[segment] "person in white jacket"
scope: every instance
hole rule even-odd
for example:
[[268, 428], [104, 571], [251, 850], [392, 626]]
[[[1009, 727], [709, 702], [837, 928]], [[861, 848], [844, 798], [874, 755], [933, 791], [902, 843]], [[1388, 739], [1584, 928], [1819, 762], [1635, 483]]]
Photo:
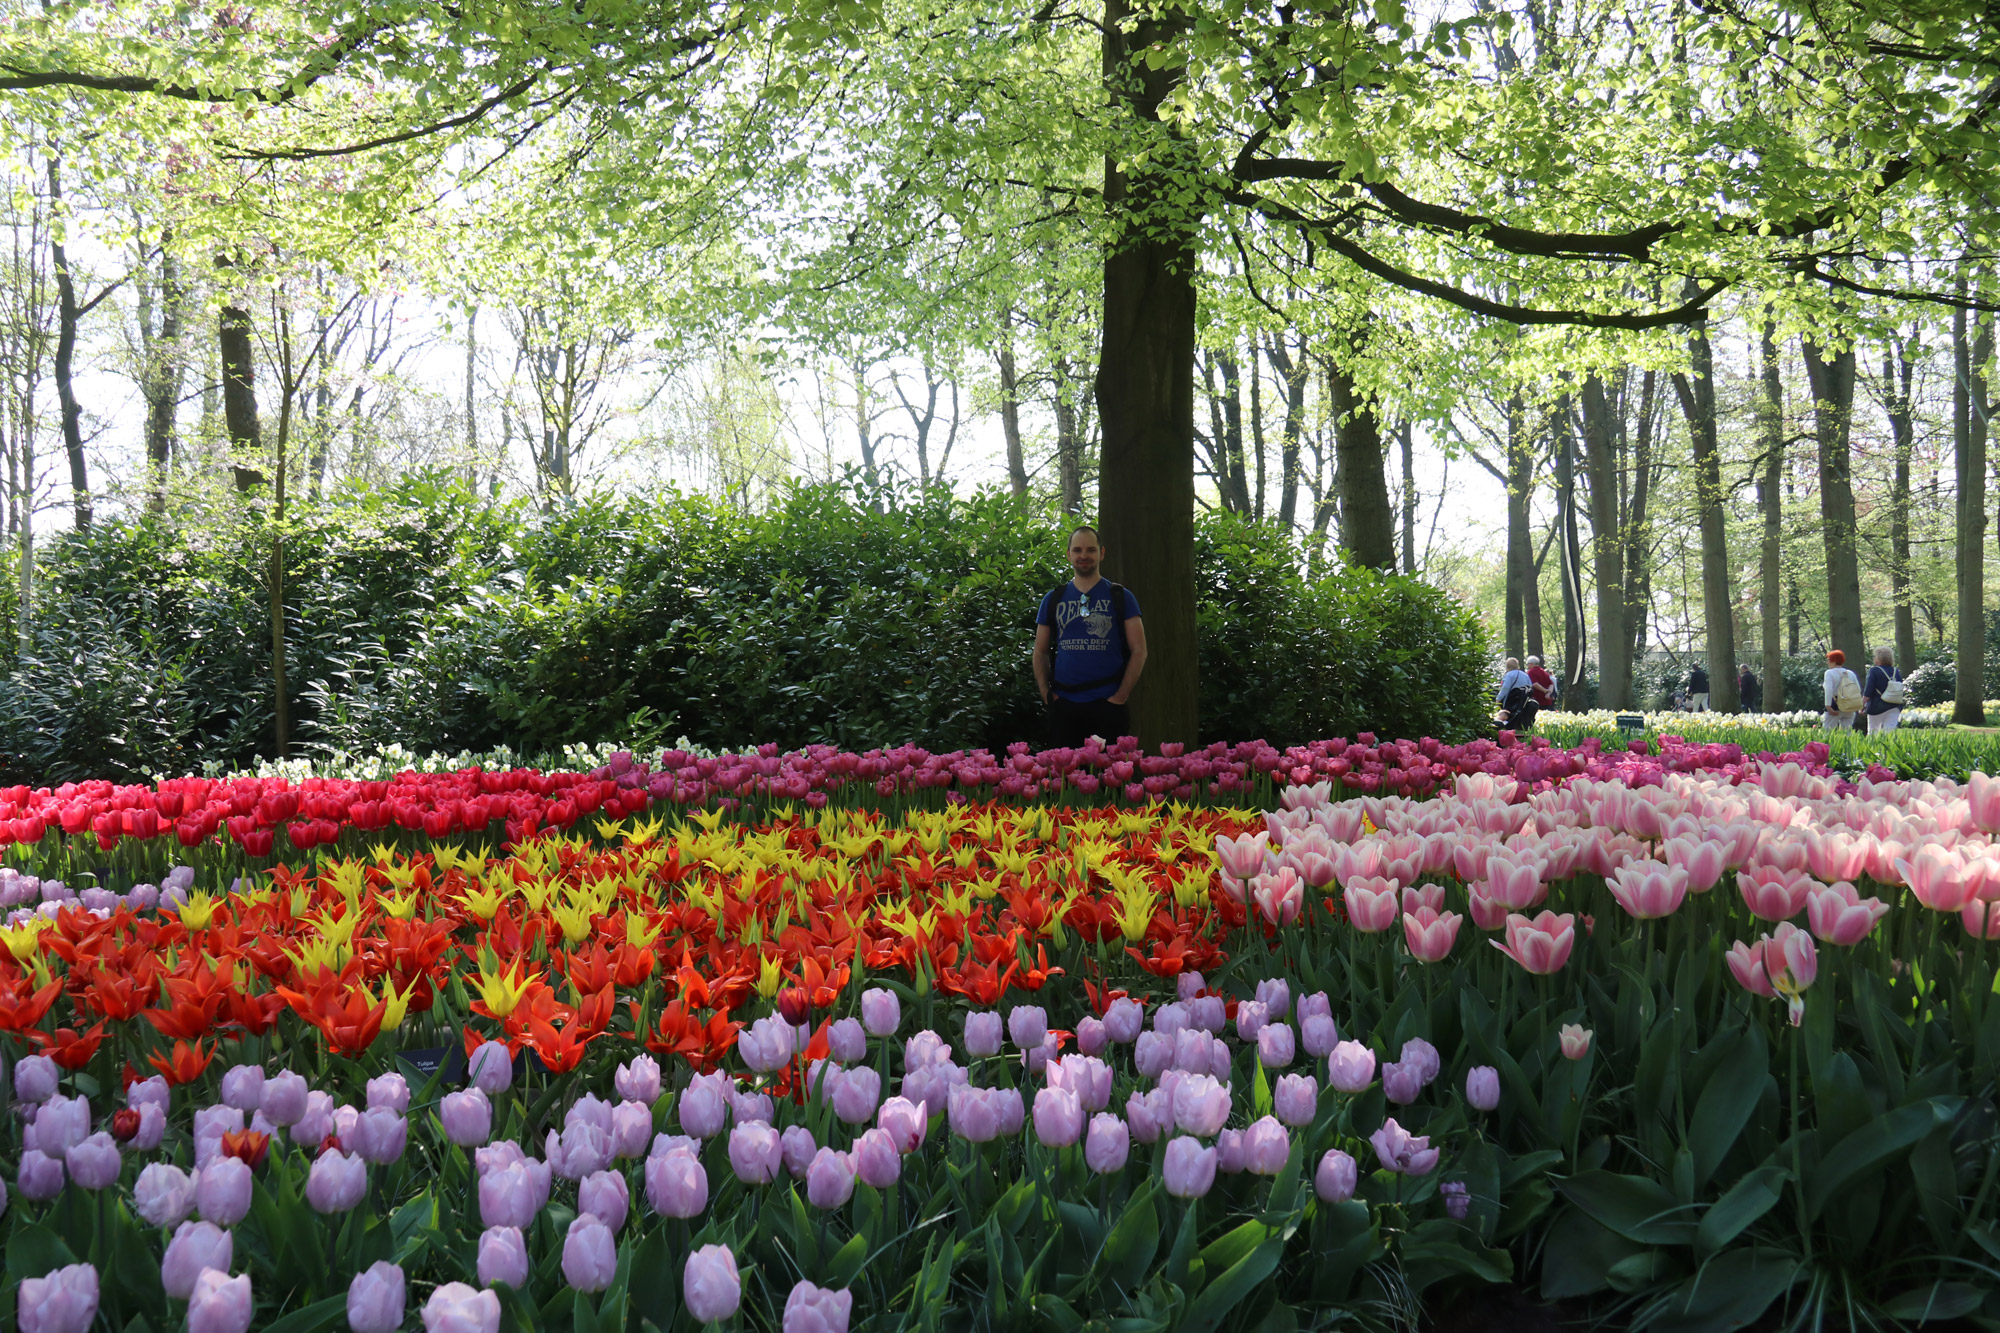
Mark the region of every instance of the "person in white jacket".
[[1853, 729], [1854, 718], [1860, 713], [1860, 705], [1850, 709], [1842, 709], [1840, 697], [1842, 682], [1851, 682], [1850, 701], [1859, 701], [1860, 682], [1853, 672], [1845, 666], [1845, 653], [1836, 648], [1825, 655], [1829, 667], [1825, 672], [1823, 694], [1824, 707], [1823, 726], [1827, 730]]

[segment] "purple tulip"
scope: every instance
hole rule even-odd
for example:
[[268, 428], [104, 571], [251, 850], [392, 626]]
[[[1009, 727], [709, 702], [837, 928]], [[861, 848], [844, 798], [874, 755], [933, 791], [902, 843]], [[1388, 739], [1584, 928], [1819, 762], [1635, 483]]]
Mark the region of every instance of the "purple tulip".
[[782, 1155], [788, 1173], [795, 1179], [805, 1179], [818, 1150], [818, 1146], [809, 1130], [802, 1126], [795, 1125], [785, 1128], [781, 1135]]
[[1282, 978], [1270, 978], [1258, 982], [1255, 994], [1256, 1000], [1264, 1005], [1271, 1019], [1285, 1019], [1290, 1011], [1291, 1000], [1288, 982]]
[[614, 1233], [621, 1230], [629, 1214], [630, 1202], [629, 1188], [623, 1175], [609, 1170], [595, 1173], [585, 1178], [579, 1185], [578, 1211], [596, 1216]]
[[1375, 1053], [1359, 1041], [1341, 1041], [1334, 1049], [1329, 1058], [1329, 1082], [1333, 1089], [1344, 1094], [1357, 1094], [1367, 1089], [1374, 1082], [1376, 1063]]
[[525, 1161], [514, 1161], [480, 1173], [477, 1192], [482, 1227], [511, 1226], [525, 1229], [532, 1224], [541, 1206], [530, 1170]]
[[1148, 1031], [1138, 1035], [1134, 1049], [1134, 1066], [1140, 1077], [1149, 1080], [1156, 1079], [1174, 1063], [1174, 1038], [1157, 1031]]
[[967, 1013], [964, 1026], [964, 1042], [968, 1056], [989, 1057], [998, 1053], [1002, 1043], [1002, 1019], [998, 1013], [989, 1011]]
[[659, 1098], [662, 1090], [662, 1077], [660, 1067], [651, 1055], [642, 1053], [617, 1067], [614, 1076], [614, 1086], [621, 1100], [637, 1102], [649, 1106]]
[[696, 1075], [681, 1093], [676, 1108], [679, 1122], [684, 1131], [695, 1138], [705, 1140], [716, 1136], [724, 1127], [728, 1107], [724, 1088], [728, 1078], [719, 1071], [711, 1075]]
[[1203, 1147], [1195, 1138], [1180, 1136], [1168, 1142], [1163, 1165], [1165, 1186], [1169, 1194], [1179, 1198], [1199, 1198], [1205, 1196], [1213, 1186], [1218, 1164], [1218, 1155], [1215, 1149]]
[[170, 1109], [171, 1097], [171, 1087], [162, 1075], [154, 1075], [142, 1080], [134, 1081], [125, 1088], [126, 1105], [135, 1109], [147, 1103], [156, 1104], [163, 1112]]
[[1227, 1025], [1225, 1001], [1221, 995], [1202, 995], [1188, 1001], [1189, 1027], [1215, 1035], [1222, 1033]]
[[1463, 1220], [1469, 1215], [1470, 1205], [1469, 1186], [1464, 1182], [1447, 1182], [1438, 1187], [1448, 1216], [1454, 1220]]
[[888, 1134], [900, 1154], [906, 1154], [921, 1146], [927, 1136], [929, 1121], [927, 1110], [923, 1105], [901, 1097], [895, 1097], [884, 1101], [877, 1114], [877, 1126]]
[[224, 1227], [231, 1227], [248, 1214], [252, 1198], [253, 1172], [246, 1163], [237, 1158], [218, 1156], [200, 1170], [195, 1187], [195, 1198], [197, 1210], [202, 1219]]
[[553, 1173], [559, 1178], [570, 1181], [580, 1180], [583, 1176], [604, 1168], [613, 1160], [613, 1145], [608, 1128], [600, 1128], [592, 1119], [573, 1119], [560, 1134], [551, 1129], [544, 1144], [545, 1156]]
[[861, 1021], [869, 1035], [879, 1038], [891, 1037], [901, 1025], [900, 1001], [896, 993], [888, 989], [878, 987], [865, 990], [861, 998]]
[[1399, 1105], [1407, 1105], [1415, 1101], [1421, 1093], [1423, 1086], [1421, 1067], [1400, 1062], [1389, 1062], [1380, 1067], [1384, 1094], [1388, 1100]]
[[1165, 1088], [1157, 1088], [1149, 1092], [1132, 1094], [1126, 1105], [1126, 1119], [1133, 1137], [1138, 1142], [1149, 1145], [1156, 1142], [1162, 1132], [1173, 1127], [1171, 1091]]
[[517, 1227], [498, 1226], [485, 1229], [479, 1238], [475, 1272], [482, 1287], [498, 1284], [518, 1289], [526, 1283], [530, 1274], [530, 1265], [523, 1231]]
[[1429, 1136], [1413, 1136], [1401, 1127], [1396, 1120], [1390, 1118], [1369, 1138], [1383, 1167], [1393, 1172], [1415, 1176], [1425, 1175], [1435, 1168], [1441, 1151], [1430, 1146]]
[[1298, 1021], [1302, 1024], [1307, 1017], [1314, 1015], [1331, 1018], [1330, 1000], [1326, 992], [1320, 991], [1307, 994], [1299, 998], [1297, 1010]]
[[775, 1109], [772, 1098], [768, 1094], [743, 1091], [732, 1084], [729, 1093], [732, 1114], [737, 1124], [758, 1121], [769, 1123], [774, 1121]]
[[794, 1035], [790, 1026], [780, 1016], [770, 1015], [755, 1021], [738, 1034], [736, 1050], [746, 1066], [754, 1072], [763, 1073], [775, 1071], [791, 1061], [794, 1049]]
[[70, 1179], [83, 1189], [94, 1191], [106, 1188], [116, 1183], [122, 1168], [122, 1160], [116, 1140], [108, 1133], [99, 1131], [66, 1151], [65, 1163]]
[[226, 1272], [208, 1268], [199, 1273], [190, 1294], [187, 1315], [188, 1333], [248, 1333], [254, 1305], [250, 1278], [247, 1274], [230, 1277]]
[[[26, 1146], [52, 1157], [61, 1158], [68, 1149], [83, 1141], [91, 1132], [91, 1114], [86, 1098], [52, 1095], [37, 1108], [33, 1121], [33, 1138]], [[241, 1118], [239, 1114], [237, 1128], [241, 1128]]]
[[1416, 1070], [1420, 1076], [1422, 1084], [1426, 1086], [1438, 1076], [1442, 1068], [1440, 1054], [1432, 1044], [1421, 1038], [1411, 1038], [1405, 1042], [1399, 1056], [1399, 1062]]
[[1315, 1059], [1325, 1058], [1334, 1050], [1339, 1042], [1338, 1028], [1330, 1016], [1318, 1013], [1302, 1014], [1299, 1021], [1300, 1025], [1299, 1039], [1301, 1045], [1308, 1055]]
[[1131, 1044], [1138, 1036], [1143, 1026], [1144, 1012], [1142, 1005], [1127, 997], [1119, 997], [1111, 1002], [1104, 1015], [1105, 1030], [1111, 1041], [1120, 1044]]
[[366, 1086], [366, 1107], [371, 1110], [386, 1109], [400, 1116], [407, 1112], [410, 1101], [410, 1091], [407, 1081], [402, 1074], [392, 1071], [369, 1080]]
[[829, 1076], [833, 1085], [830, 1098], [836, 1116], [848, 1125], [867, 1123], [875, 1117], [881, 1089], [880, 1078], [875, 1070], [864, 1066], [840, 1072], [837, 1078]]
[[1185, 1002], [1197, 997], [1206, 987], [1205, 979], [1200, 972], [1186, 971], [1179, 974], [1176, 979], [1176, 993], [1178, 1001]]
[[427, 1333], [498, 1333], [501, 1316], [501, 1307], [497, 1294], [489, 1290], [475, 1291], [464, 1283], [452, 1282], [436, 1287], [420, 1315]]
[[1193, 1075], [1182, 1080], [1174, 1089], [1172, 1102], [1175, 1123], [1184, 1132], [1201, 1137], [1212, 1137], [1222, 1128], [1231, 1110], [1230, 1089], [1207, 1075]]
[[1190, 1027], [1189, 1015], [1186, 1003], [1172, 1002], [1161, 1006], [1156, 1010], [1153, 1017], [1152, 1030], [1171, 1040]]
[[865, 1060], [867, 1051], [867, 1035], [859, 1021], [850, 1017], [840, 1019], [828, 1025], [827, 1036], [829, 1054], [834, 1061], [843, 1065], [855, 1065]]
[[57, 1093], [61, 1071], [51, 1058], [41, 1055], [31, 1055], [22, 1058], [15, 1066], [13, 1074], [14, 1097], [20, 1102], [39, 1105]]
[[186, 1300], [192, 1293], [197, 1278], [204, 1269], [229, 1270], [233, 1259], [233, 1237], [230, 1232], [205, 1221], [181, 1223], [165, 1250], [161, 1268], [161, 1279], [166, 1294], [173, 1299]]
[[694, 1153], [687, 1151], [672, 1151], [648, 1157], [644, 1166], [646, 1194], [649, 1204], [659, 1216], [687, 1219], [698, 1216], [707, 1207], [709, 1188], [705, 1169]]
[[467, 1077], [470, 1083], [491, 1097], [507, 1090], [511, 1084], [512, 1068], [512, 1056], [504, 1042], [487, 1041], [476, 1047], [467, 1060]]
[[710, 1244], [689, 1253], [684, 1267], [683, 1296], [687, 1311], [700, 1323], [717, 1323], [734, 1317], [740, 1304], [741, 1284], [733, 1254], [725, 1245]]
[[747, 1184], [767, 1184], [775, 1180], [783, 1164], [782, 1140], [778, 1131], [768, 1122], [739, 1123], [731, 1132], [727, 1147], [728, 1156], [736, 1178]]
[[480, 1147], [490, 1139], [492, 1122], [492, 1106], [486, 1095], [475, 1086], [446, 1095], [440, 1102], [439, 1111], [445, 1136], [454, 1145], [462, 1147]]
[[1084, 1110], [1075, 1092], [1069, 1088], [1057, 1085], [1043, 1088], [1035, 1094], [1033, 1118], [1037, 1137], [1044, 1146], [1065, 1147], [1077, 1142], [1082, 1132]]
[[1273, 1092], [1273, 1109], [1279, 1121], [1288, 1126], [1298, 1127], [1310, 1124], [1317, 1114], [1318, 1086], [1312, 1075], [1284, 1074], [1278, 1079]]
[[52, 1157], [37, 1149], [29, 1148], [22, 1152], [16, 1186], [23, 1197], [33, 1201], [44, 1201], [60, 1194], [66, 1182], [66, 1171], [62, 1157]]
[[133, 1210], [150, 1225], [161, 1228], [177, 1227], [193, 1210], [195, 1203], [194, 1181], [179, 1167], [163, 1163], [151, 1163], [141, 1171], [134, 1187]]
[[636, 1101], [624, 1101], [613, 1108], [611, 1116], [611, 1144], [613, 1157], [618, 1160], [630, 1160], [645, 1156], [653, 1133], [653, 1120], [650, 1108], [644, 1103]]
[[[358, 1205], [365, 1195], [367, 1183], [366, 1163], [357, 1155], [336, 1150], [326, 1151], [312, 1163], [304, 1192], [306, 1200], [315, 1211], [324, 1215], [349, 1211]], [[482, 1179], [481, 1194], [485, 1193], [485, 1185]]]
[[1244, 1169], [1253, 1174], [1273, 1176], [1283, 1169], [1290, 1152], [1290, 1140], [1287, 1130], [1275, 1117], [1266, 1115], [1244, 1130], [1242, 1145]]
[[1324, 1154], [1315, 1172], [1314, 1179], [1315, 1192], [1320, 1199], [1330, 1204], [1345, 1202], [1353, 1196], [1358, 1182], [1358, 1165], [1348, 1153], [1335, 1149]]
[[1245, 1001], [1238, 1004], [1236, 1019], [1238, 1038], [1246, 1043], [1256, 1041], [1258, 1034], [1270, 1019], [1267, 1007], [1261, 1001]]
[[895, 1184], [901, 1174], [901, 1156], [890, 1136], [880, 1128], [871, 1128], [860, 1135], [855, 1141], [851, 1154], [856, 1175], [861, 1183], [877, 1189], [887, 1189]]
[[855, 1181], [853, 1160], [847, 1154], [829, 1147], [822, 1147], [817, 1152], [807, 1173], [807, 1193], [809, 1202], [818, 1209], [837, 1209], [851, 1198]]
[[1085, 1138], [1084, 1154], [1087, 1167], [1093, 1172], [1104, 1175], [1115, 1174], [1124, 1168], [1129, 1156], [1131, 1136], [1125, 1121], [1108, 1112], [1100, 1112], [1092, 1116]]
[[276, 1126], [288, 1128], [296, 1124], [305, 1116], [310, 1089], [304, 1077], [296, 1072], [287, 1070], [267, 1077], [264, 1082], [258, 1110], [266, 1120]]
[[1007, 1015], [1007, 1026], [1010, 1039], [1017, 1048], [1031, 1051], [1041, 1048], [1048, 1032], [1046, 1011], [1038, 1006], [1019, 1005]]
[[933, 1030], [923, 1029], [905, 1041], [905, 1069], [913, 1069], [929, 1065], [950, 1063], [952, 1048]]
[[793, 1288], [785, 1304], [781, 1333], [848, 1333], [851, 1317], [853, 1297], [850, 1289], [836, 1291], [817, 1287], [808, 1281], [800, 1280]]
[[1094, 1016], [1085, 1016], [1079, 1020], [1076, 1030], [1077, 1049], [1083, 1056], [1098, 1057], [1110, 1044], [1108, 1033], [1102, 1020]]
[[1488, 1112], [1498, 1108], [1501, 1092], [1498, 1071], [1494, 1066], [1477, 1066], [1468, 1071], [1465, 1091], [1468, 1104], [1478, 1111]]
[[401, 1113], [387, 1107], [371, 1107], [357, 1117], [352, 1130], [342, 1136], [342, 1147], [350, 1149], [365, 1161], [377, 1165], [393, 1164], [401, 1158], [407, 1145], [407, 1121]]
[[1281, 1022], [1271, 1022], [1261, 1029], [1257, 1037], [1259, 1062], [1267, 1069], [1287, 1068], [1293, 1060], [1296, 1052], [1293, 1031], [1289, 1024]]
[[307, 1096], [303, 1116], [290, 1127], [290, 1136], [295, 1143], [307, 1146], [316, 1146], [334, 1133], [333, 1111], [335, 1106], [329, 1093], [312, 1090]]
[[17, 1326], [19, 1333], [88, 1333], [95, 1321], [99, 1303], [99, 1276], [94, 1266], [83, 1263], [59, 1268], [42, 1277], [22, 1279], [18, 1289]]
[[596, 1216], [586, 1211], [578, 1215], [568, 1227], [561, 1258], [562, 1272], [569, 1285], [577, 1290], [592, 1293], [608, 1289], [615, 1275], [617, 1263], [616, 1244], [610, 1228]]
[[262, 1066], [239, 1064], [226, 1071], [221, 1080], [221, 1097], [224, 1104], [244, 1113], [255, 1111], [261, 1106], [265, 1077]]
[[[565, 1115], [564, 1126], [566, 1130], [581, 1124], [586, 1124], [596, 1129], [608, 1139], [612, 1132], [613, 1108], [612, 1104], [591, 1094], [585, 1094], [569, 1107]], [[718, 1080], [727, 1083], [718, 1075]]]
[[998, 1090], [964, 1086], [952, 1088], [948, 1105], [948, 1121], [951, 1132], [969, 1142], [978, 1143], [990, 1142], [1000, 1135], [1001, 1111], [996, 1095]]
[[350, 1283], [346, 1305], [350, 1333], [394, 1333], [404, 1321], [407, 1297], [407, 1285], [404, 1271], [397, 1265], [388, 1261], [377, 1261], [367, 1269], [355, 1275]]

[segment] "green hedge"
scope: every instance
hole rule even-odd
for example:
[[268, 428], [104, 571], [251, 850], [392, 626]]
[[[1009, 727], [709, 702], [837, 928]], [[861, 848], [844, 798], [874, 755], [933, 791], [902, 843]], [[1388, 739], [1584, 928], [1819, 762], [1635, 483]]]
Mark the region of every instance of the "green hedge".
[[[879, 507], [839, 487], [802, 485], [754, 516], [679, 493], [587, 498], [553, 512], [477, 498], [448, 483], [419, 478], [298, 510], [286, 537], [289, 678], [295, 748], [479, 750], [506, 744], [525, 754], [550, 754], [569, 742], [832, 745], [855, 749], [915, 742], [937, 750], [1036, 739], [1040, 718], [1030, 667], [1033, 607], [1065, 574], [1063, 520], [992, 493]], [[0, 691], [0, 777], [13, 781], [178, 771], [272, 752], [268, 601], [263, 581], [269, 529], [235, 511], [186, 527], [151, 518], [107, 522], [46, 552], [34, 631]], [[1215, 515], [1201, 522], [1198, 554], [1204, 729], [1212, 739], [1265, 738], [1279, 744], [1360, 730], [1461, 739], [1481, 724], [1489, 669], [1483, 632], [1468, 610], [1424, 583], [1334, 565], [1309, 578], [1304, 552], [1270, 531]]]

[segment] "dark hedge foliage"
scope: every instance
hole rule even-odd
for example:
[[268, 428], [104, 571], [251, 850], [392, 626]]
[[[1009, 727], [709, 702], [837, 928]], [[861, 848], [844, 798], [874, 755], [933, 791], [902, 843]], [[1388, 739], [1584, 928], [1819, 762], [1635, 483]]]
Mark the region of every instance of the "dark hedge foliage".
[[[485, 750], [504, 743], [532, 756], [575, 742], [833, 745], [860, 748], [915, 742], [937, 750], [1038, 739], [1040, 717], [1030, 666], [1033, 612], [1040, 595], [1066, 578], [1061, 517], [1026, 511], [1003, 493], [882, 505], [839, 487], [797, 486], [769, 511], [751, 516], [681, 494], [586, 498], [552, 512], [475, 497], [442, 480], [420, 478], [299, 509], [285, 532], [287, 648], [295, 749]], [[185, 771], [205, 760], [239, 763], [272, 751], [266, 525], [241, 513], [197, 529], [154, 518], [100, 522], [87, 539], [67, 538], [45, 552], [32, 634], [0, 687], [0, 781]], [[1215, 516], [1200, 525], [1198, 560], [1204, 730], [1212, 740], [1263, 737], [1279, 744], [1370, 729], [1385, 735], [1461, 737], [1482, 725], [1488, 668], [1484, 635], [1467, 609], [1422, 582], [1333, 564], [1309, 577], [1303, 551], [1267, 530]]]

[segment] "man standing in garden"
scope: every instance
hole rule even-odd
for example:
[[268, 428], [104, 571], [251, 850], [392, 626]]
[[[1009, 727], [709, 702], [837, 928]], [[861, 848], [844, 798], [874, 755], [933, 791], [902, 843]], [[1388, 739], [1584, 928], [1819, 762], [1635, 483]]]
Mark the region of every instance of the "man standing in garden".
[[1068, 558], [1075, 577], [1043, 597], [1038, 611], [1033, 665], [1039, 691], [1048, 710], [1051, 745], [1075, 748], [1093, 734], [1109, 741], [1132, 733], [1128, 700], [1145, 664], [1147, 649], [1139, 605], [1131, 592], [1099, 575], [1103, 552], [1096, 529], [1080, 525], [1069, 534]]

